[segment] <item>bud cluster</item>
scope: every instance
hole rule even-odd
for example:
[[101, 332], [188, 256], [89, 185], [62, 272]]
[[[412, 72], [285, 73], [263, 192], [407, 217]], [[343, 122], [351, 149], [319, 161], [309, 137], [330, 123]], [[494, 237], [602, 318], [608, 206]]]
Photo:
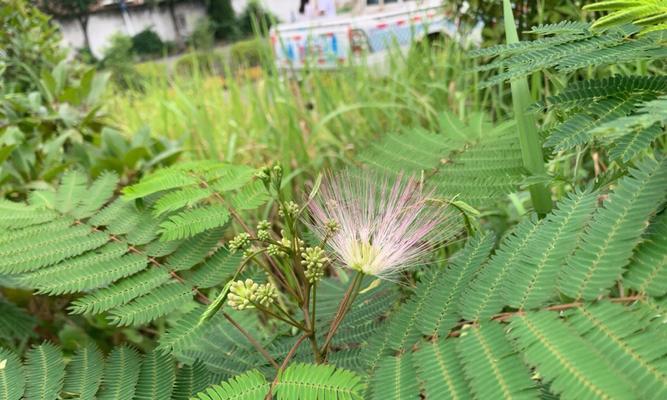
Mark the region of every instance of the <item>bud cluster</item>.
[[240, 310], [254, 308], [256, 303], [266, 307], [270, 306], [278, 296], [275, 286], [270, 283], [260, 284], [255, 283], [252, 279], [246, 279], [245, 281], [239, 280], [232, 283], [228, 297], [228, 305], [235, 309]]
[[244, 249], [250, 244], [250, 234], [243, 232], [234, 237], [229, 243], [229, 251], [234, 254], [237, 250]]
[[324, 274], [324, 265], [328, 260], [323, 249], [318, 246], [314, 247], [308, 247], [301, 255], [302, 259], [301, 263], [305, 268], [305, 275], [309, 282], [312, 283], [319, 281]]
[[284, 218], [284, 217], [288, 216], [294, 218], [298, 213], [300, 208], [299, 207], [295, 202], [291, 201], [279, 207], [279, 215]]
[[282, 178], [283, 176], [283, 171], [280, 165], [277, 164], [272, 167], [265, 166], [261, 169], [254, 175], [263, 182], [267, 190], [270, 190], [272, 186], [276, 191], [280, 191]]
[[332, 236], [339, 231], [341, 227], [339, 223], [337, 221], [333, 220], [328, 220], [325, 225], [327, 232], [330, 236]]
[[270, 244], [267, 248], [267, 252], [270, 256], [277, 257], [281, 258], [286, 256], [287, 254], [280, 245]]
[[258, 223], [257, 228], [257, 237], [258, 239], [263, 241], [267, 241], [271, 239], [270, 231], [271, 225], [268, 221], [264, 220]]

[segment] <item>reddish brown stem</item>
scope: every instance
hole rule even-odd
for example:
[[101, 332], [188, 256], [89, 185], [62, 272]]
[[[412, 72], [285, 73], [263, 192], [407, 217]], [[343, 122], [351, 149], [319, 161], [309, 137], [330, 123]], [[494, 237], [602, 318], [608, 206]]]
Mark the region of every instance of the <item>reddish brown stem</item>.
[[281, 374], [285, 369], [287, 365], [294, 355], [296, 351], [301, 344], [308, 336], [307, 334], [300, 337], [290, 350], [279, 368], [275, 378], [272, 383], [266, 396], [265, 395], [265, 400], [272, 400], [272, 392], [277, 384]]

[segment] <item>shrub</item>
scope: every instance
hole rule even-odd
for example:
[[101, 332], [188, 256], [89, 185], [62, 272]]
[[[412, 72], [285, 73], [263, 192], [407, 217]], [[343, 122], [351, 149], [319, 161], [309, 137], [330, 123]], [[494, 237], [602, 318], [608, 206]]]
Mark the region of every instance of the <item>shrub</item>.
[[206, 74], [215, 74], [220, 75], [224, 73], [226, 60], [224, 56], [217, 52], [207, 52], [195, 51], [184, 55], [178, 59], [175, 65], [175, 70], [177, 74], [186, 75], [190, 75], [197, 71]]
[[201, 17], [197, 22], [194, 30], [188, 40], [191, 46], [198, 50], [208, 50], [214, 47], [214, 27], [212, 21], [207, 17]]
[[[62, 38], [56, 27], [51, 25], [47, 16], [28, 3], [20, 0], [8, 0], [0, 3], [0, 24], [2, 28], [0, 36], [0, 71], [4, 65], [4, 72], [0, 73], [2, 84], [14, 87], [16, 91], [36, 89], [37, 82], [34, 78], [44, 69], [50, 70], [66, 56], [60, 45]], [[26, 74], [26, 68], [30, 68], [31, 74]]]
[[103, 59], [101, 64], [103, 68], [107, 69], [111, 72], [114, 82], [124, 87], [128, 87], [136, 85], [138, 81], [137, 73], [133, 66], [134, 58], [133, 45], [132, 40], [129, 36], [118, 33], [111, 36], [109, 46], [105, 49]]
[[132, 50], [139, 55], [158, 56], [163, 54], [168, 49], [157, 33], [155, 33], [152, 29], [148, 28], [133, 36], [131, 40], [132, 44]]
[[266, 10], [256, 1], [250, 1], [240, 16], [238, 24], [241, 32], [244, 36], [251, 36], [257, 32], [262, 36], [266, 36], [270, 27], [278, 20], [275, 16]]
[[261, 65], [263, 57], [267, 55], [270, 50], [268, 42], [264, 39], [260, 38], [240, 41], [231, 46], [231, 64], [233, 69], [257, 66]]

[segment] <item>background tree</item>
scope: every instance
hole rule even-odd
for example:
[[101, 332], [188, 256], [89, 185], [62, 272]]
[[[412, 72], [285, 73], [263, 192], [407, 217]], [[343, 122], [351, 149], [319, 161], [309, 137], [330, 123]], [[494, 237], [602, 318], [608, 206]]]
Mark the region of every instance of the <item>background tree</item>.
[[234, 37], [238, 34], [238, 29], [236, 16], [230, 0], [207, 0], [207, 13], [212, 22], [216, 39], [230, 39]]
[[88, 25], [91, 7], [98, 2], [95, 0], [42, 0], [40, 3], [43, 10], [52, 15], [59, 17], [72, 17], [76, 18], [80, 25], [84, 38], [84, 45], [86, 49], [91, 49], [88, 33]]

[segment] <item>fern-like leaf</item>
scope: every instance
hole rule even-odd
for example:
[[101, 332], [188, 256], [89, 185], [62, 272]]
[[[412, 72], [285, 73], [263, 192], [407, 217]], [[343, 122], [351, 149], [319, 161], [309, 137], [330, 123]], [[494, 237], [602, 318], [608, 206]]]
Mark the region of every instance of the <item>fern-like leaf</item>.
[[624, 284], [640, 293], [645, 293], [655, 297], [661, 297], [667, 294], [667, 213], [662, 212], [650, 226], [648, 234], [640, 245], [636, 249], [626, 275], [623, 280]]
[[571, 194], [568, 198], [560, 202], [558, 208], [547, 216], [545, 220], [540, 224], [532, 242], [524, 248], [516, 263], [509, 272], [504, 282], [503, 289], [503, 296], [507, 305], [520, 309], [537, 307], [546, 303], [556, 295], [556, 282], [564, 260], [575, 250], [577, 243], [577, 234], [582, 230], [589, 219], [596, 205], [597, 193], [584, 191]]
[[653, 315], [649, 309], [636, 305], [630, 309], [622, 305], [609, 302], [604, 302], [594, 305], [578, 308], [572, 317], [568, 319], [568, 323], [581, 335], [596, 347], [609, 364], [613, 365], [627, 378], [638, 398], [647, 399], [662, 399], [667, 397], [667, 369], [664, 365], [664, 358], [667, 354], [667, 348], [664, 344], [664, 336], [658, 332], [663, 329], [663, 323], [653, 319]]
[[250, 400], [263, 400], [270, 386], [265, 377], [257, 370], [252, 370], [231, 379], [218, 385], [214, 385], [205, 390], [197, 394], [197, 399], [202, 400], [217, 400], [221, 399]]
[[52, 400], [57, 398], [63, 386], [63, 382], [65, 374], [65, 367], [60, 349], [51, 343], [46, 342], [29, 350], [26, 355], [25, 369], [26, 383], [25, 397], [29, 399]]
[[108, 357], [103, 376], [103, 385], [96, 397], [100, 400], [132, 400], [135, 394], [141, 363], [141, 359], [137, 351], [129, 346], [124, 345], [119, 347], [114, 348]]
[[291, 363], [280, 376], [274, 392], [279, 399], [302, 400], [316, 399], [345, 400], [362, 400], [361, 395], [364, 387], [359, 376], [352, 372], [336, 368], [330, 365], [322, 364], [318, 365], [298, 363]]
[[391, 399], [400, 400], [405, 400], [410, 399], [415, 400], [419, 399], [419, 382], [417, 378], [416, 372], [411, 353], [406, 353], [398, 357], [390, 356], [384, 357], [379, 363], [377, 369], [371, 379], [370, 383], [371, 395], [368, 399], [377, 400]]
[[149, 293], [153, 290], [171, 279], [169, 272], [161, 268], [152, 268], [129, 277], [109, 287], [98, 290], [73, 301], [69, 309], [73, 314], [98, 314], [118, 306], [125, 304], [138, 297]]
[[424, 381], [426, 398], [451, 399], [462, 399], [473, 398], [469, 388], [464, 375], [460, 360], [456, 357], [456, 350], [457, 340], [453, 339], [441, 339], [437, 341], [424, 343], [414, 355], [414, 360], [418, 373], [419, 378]]
[[160, 226], [161, 240], [167, 241], [172, 240], [176, 240], [191, 237], [207, 230], [221, 227], [225, 225], [229, 219], [229, 213], [226, 207], [222, 205], [208, 205], [181, 212], [171, 216], [164, 222]]
[[593, 25], [593, 29], [603, 29], [620, 24], [628, 23], [632, 23], [643, 26], [643, 32], [650, 32], [667, 29], [667, 3], [663, 0], [637, 0], [629, 1], [606, 0], [596, 2], [592, 4], [585, 5], [582, 9], [592, 11], [611, 11], [611, 13], [596, 20]]
[[139, 297], [128, 303], [115, 308], [110, 311], [110, 319], [112, 323], [123, 326], [132, 325], [142, 325], [181, 307], [193, 298], [192, 288], [186, 285], [177, 282], [173, 282], [160, 287], [143, 296]]
[[466, 319], [474, 321], [487, 319], [502, 309], [505, 304], [501, 291], [505, 283], [505, 279], [529, 244], [533, 243], [534, 237], [540, 225], [535, 218], [527, 218], [518, 225], [511, 234], [506, 237], [495, 254], [482, 268], [479, 272], [463, 291], [461, 302], [461, 313]]
[[522, 362], [510, 345], [504, 334], [503, 329], [498, 323], [489, 322], [478, 326], [463, 330], [457, 346], [457, 350], [466, 376], [470, 382], [470, 387], [476, 398], [483, 399], [497, 397], [508, 399], [518, 398], [525, 399], [535, 399], [539, 398], [537, 387], [531, 379], [530, 372]]
[[28, 337], [36, 336], [33, 330], [36, 324], [36, 319], [25, 311], [11, 302], [0, 297], [0, 340], [10, 341], [17, 340], [22, 340]]
[[112, 197], [119, 180], [118, 176], [114, 172], [105, 171], [94, 181], [86, 191], [80, 205], [71, 211], [72, 216], [78, 219], [87, 218], [91, 216], [106, 204]]
[[83, 173], [76, 170], [70, 170], [64, 174], [55, 196], [54, 203], [55, 208], [61, 213], [66, 214], [80, 207], [81, 204], [86, 196], [87, 177]]
[[438, 290], [426, 301], [429, 306], [425, 308], [423, 313], [417, 317], [419, 321], [421, 332], [427, 334], [446, 335], [449, 330], [454, 327], [461, 316], [459, 300], [464, 290], [486, 260], [495, 243], [495, 236], [489, 232], [470, 239], [462, 251], [455, 258], [436, 286]]
[[634, 398], [631, 386], [613, 367], [605, 361], [594, 346], [580, 337], [570, 328], [560, 321], [558, 315], [552, 312], [544, 311], [517, 316], [511, 321], [509, 333], [517, 340], [518, 347], [526, 361], [535, 368], [545, 381], [550, 383], [550, 390], [564, 399], [598, 399], [602, 398], [615, 399]]
[[619, 278], [643, 232], [651, 215], [664, 200], [667, 193], [667, 159], [658, 162], [648, 159], [631, 172], [629, 176], [620, 180], [614, 192], [605, 203], [605, 206], [597, 211], [590, 225], [582, 236], [581, 244], [569, 260], [566, 268], [562, 269], [559, 279], [560, 290], [568, 296], [579, 299], [593, 299], [602, 294]]
[[198, 362], [192, 365], [184, 365], [177, 371], [172, 396], [172, 400], [188, 400], [190, 399], [199, 392], [205, 389], [210, 383], [211, 376], [202, 363]]
[[142, 362], [137, 385], [134, 397], [135, 400], [167, 399], [171, 398], [175, 377], [175, 366], [173, 361], [170, 356], [153, 351], [144, 356]]
[[63, 391], [68, 394], [78, 396], [77, 398], [84, 400], [93, 400], [100, 386], [103, 372], [103, 357], [99, 349], [92, 343], [87, 343], [79, 348], [66, 368], [66, 375], [64, 383]]
[[4, 400], [17, 400], [21, 399], [24, 393], [25, 383], [21, 362], [15, 353], [6, 349], [0, 348], [0, 398]]

